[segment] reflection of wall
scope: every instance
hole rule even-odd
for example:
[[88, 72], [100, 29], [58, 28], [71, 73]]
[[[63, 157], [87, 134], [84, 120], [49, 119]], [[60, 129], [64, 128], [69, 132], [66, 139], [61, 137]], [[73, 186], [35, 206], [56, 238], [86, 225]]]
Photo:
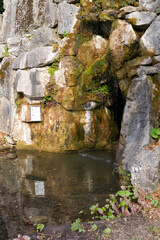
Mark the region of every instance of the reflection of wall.
[[[104, 199], [105, 191], [109, 190], [110, 186], [109, 183], [115, 184], [115, 178], [107, 173], [112, 170], [112, 166], [108, 166], [108, 170], [105, 161], [97, 161], [85, 159], [77, 154], [66, 154], [56, 155], [44, 153], [40, 154], [25, 154], [19, 153], [19, 157], [13, 161], [7, 160], [0, 160], [0, 182], [1, 180], [0, 188], [1, 192], [0, 205], [0, 213], [3, 207], [2, 213], [3, 219], [7, 224], [7, 228], [11, 236], [13, 232], [19, 231], [14, 223], [15, 220], [19, 226], [18, 229], [23, 227], [23, 219], [29, 219], [30, 221], [37, 222], [42, 221], [51, 224], [59, 224], [66, 223], [77, 216], [78, 210], [81, 210], [85, 201], [86, 209], [90, 205], [97, 202], [102, 198]], [[99, 188], [103, 185], [102, 189]]]

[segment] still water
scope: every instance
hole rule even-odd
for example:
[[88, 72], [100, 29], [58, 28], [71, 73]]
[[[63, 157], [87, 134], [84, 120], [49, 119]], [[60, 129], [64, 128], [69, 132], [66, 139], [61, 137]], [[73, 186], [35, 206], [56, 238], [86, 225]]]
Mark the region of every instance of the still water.
[[99, 203], [104, 204], [107, 196], [111, 193], [115, 193], [118, 189], [118, 180], [113, 173], [113, 171], [116, 166], [114, 152], [103, 150], [93, 150], [79, 153], [71, 153], [61, 154], [22, 152], [17, 152], [18, 156], [14, 159], [12, 159], [1, 157], [0, 160], [0, 240], [6, 240], [10, 238], [16, 237], [18, 233], [22, 233], [32, 231], [33, 225], [28, 223], [40, 222], [43, 221], [47, 225], [58, 225], [73, 222], [78, 216], [78, 212], [83, 209], [87, 209], [93, 204]]

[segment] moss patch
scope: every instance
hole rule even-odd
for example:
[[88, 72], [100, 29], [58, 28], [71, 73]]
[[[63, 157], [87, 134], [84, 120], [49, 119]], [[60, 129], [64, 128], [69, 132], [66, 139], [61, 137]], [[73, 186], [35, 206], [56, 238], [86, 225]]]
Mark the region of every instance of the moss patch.
[[83, 72], [82, 77], [82, 81], [81, 85], [84, 91], [84, 85], [86, 89], [87, 90], [95, 89], [99, 88], [100, 84], [100, 80], [103, 74], [104, 74], [108, 67], [108, 64], [105, 58], [104, 56], [104, 58], [97, 61], [92, 64]]

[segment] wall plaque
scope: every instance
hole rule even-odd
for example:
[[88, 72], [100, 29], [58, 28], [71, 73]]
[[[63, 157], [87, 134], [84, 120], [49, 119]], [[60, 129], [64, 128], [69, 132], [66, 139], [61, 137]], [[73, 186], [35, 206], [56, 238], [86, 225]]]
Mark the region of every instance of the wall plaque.
[[45, 196], [45, 186], [44, 181], [35, 181], [35, 195], [38, 196]]
[[33, 122], [40, 122], [41, 120], [41, 106], [30, 106], [30, 121]]

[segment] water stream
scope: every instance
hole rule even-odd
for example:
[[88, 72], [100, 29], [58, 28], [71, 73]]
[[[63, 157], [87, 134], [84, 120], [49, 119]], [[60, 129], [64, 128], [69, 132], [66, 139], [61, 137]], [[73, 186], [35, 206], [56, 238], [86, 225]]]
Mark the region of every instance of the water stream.
[[107, 196], [111, 193], [115, 193], [119, 188], [117, 179], [112, 170], [116, 167], [114, 152], [103, 150], [94, 150], [80, 153], [52, 154], [48, 153], [18, 152], [18, 156], [16, 159], [12, 159], [1, 157], [0, 160], [0, 240], [6, 240], [13, 237], [16, 237], [18, 233], [32, 231], [33, 225], [28, 223], [44, 221], [46, 225], [58, 225], [73, 222], [78, 216], [78, 212], [83, 209], [87, 210], [91, 205], [97, 203], [104, 204]]

